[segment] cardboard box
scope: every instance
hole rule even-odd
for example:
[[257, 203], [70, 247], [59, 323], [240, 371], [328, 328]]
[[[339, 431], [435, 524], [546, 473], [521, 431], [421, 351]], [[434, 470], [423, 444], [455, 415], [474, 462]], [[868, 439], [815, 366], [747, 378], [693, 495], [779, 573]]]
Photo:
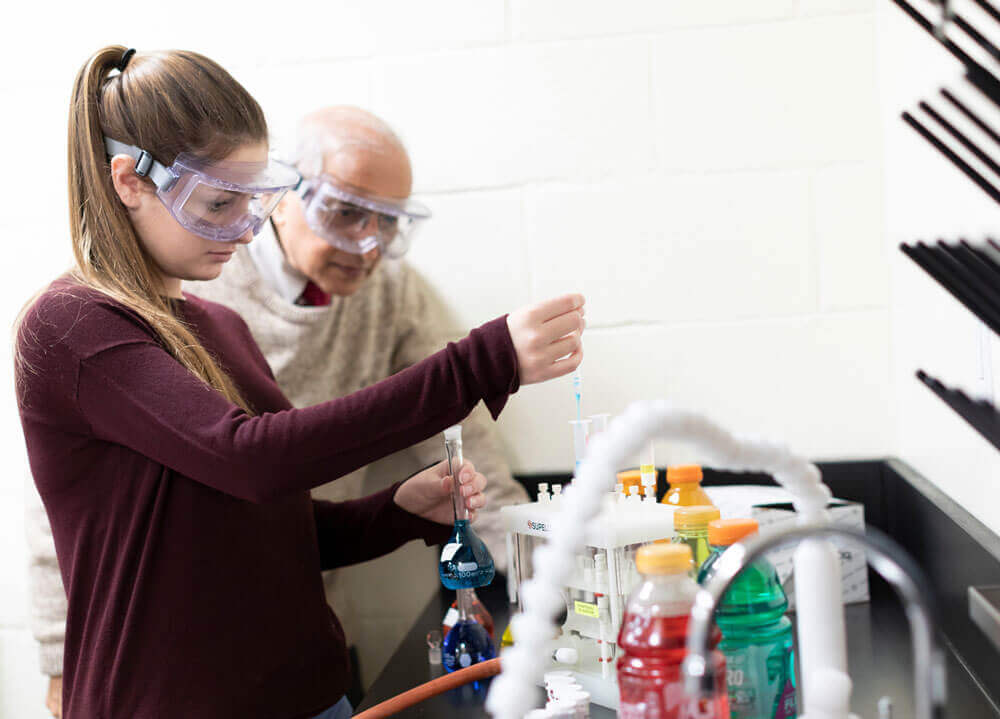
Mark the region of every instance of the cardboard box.
[[[844, 604], [868, 602], [870, 597], [866, 556], [862, 546], [835, 537], [832, 542], [840, 552], [842, 576], [842, 595]], [[790, 503], [752, 505], [751, 516], [758, 521], [762, 535], [797, 522], [797, 515]], [[863, 504], [834, 499], [827, 507], [836, 526], [863, 532], [865, 527]], [[789, 601], [789, 609], [794, 608], [795, 596], [793, 569], [794, 544], [768, 553], [768, 558], [776, 568]]]

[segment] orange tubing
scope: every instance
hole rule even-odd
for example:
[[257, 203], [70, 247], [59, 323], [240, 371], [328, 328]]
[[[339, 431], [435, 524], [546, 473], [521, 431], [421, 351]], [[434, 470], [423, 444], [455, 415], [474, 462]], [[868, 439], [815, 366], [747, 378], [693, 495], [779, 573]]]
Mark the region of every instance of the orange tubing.
[[358, 714], [354, 715], [354, 719], [383, 719], [432, 697], [465, 684], [495, 676], [500, 673], [500, 658], [494, 658], [434, 679], [376, 705]]

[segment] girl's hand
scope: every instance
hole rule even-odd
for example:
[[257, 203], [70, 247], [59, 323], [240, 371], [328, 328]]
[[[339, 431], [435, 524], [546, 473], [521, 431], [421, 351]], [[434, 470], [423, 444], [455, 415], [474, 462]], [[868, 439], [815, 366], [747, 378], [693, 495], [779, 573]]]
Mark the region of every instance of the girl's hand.
[[571, 294], [544, 301], [535, 305], [523, 308], [508, 315], [507, 324], [516, 352], [519, 368], [520, 383], [524, 385], [537, 383], [565, 375], [575, 370], [581, 363], [583, 356], [581, 336], [585, 327], [584, 312], [584, 296], [577, 294]]
[[[399, 488], [394, 497], [395, 503], [404, 510], [428, 520], [448, 525], [452, 524], [455, 520], [452, 499], [452, 479], [448, 474], [448, 462], [445, 460], [430, 468], [422, 471], [405, 481]], [[477, 510], [485, 506], [487, 501], [483, 491], [487, 483], [486, 477], [476, 471], [471, 461], [465, 460], [458, 473], [461, 490], [466, 506], [469, 510], [469, 520], [474, 519]]]

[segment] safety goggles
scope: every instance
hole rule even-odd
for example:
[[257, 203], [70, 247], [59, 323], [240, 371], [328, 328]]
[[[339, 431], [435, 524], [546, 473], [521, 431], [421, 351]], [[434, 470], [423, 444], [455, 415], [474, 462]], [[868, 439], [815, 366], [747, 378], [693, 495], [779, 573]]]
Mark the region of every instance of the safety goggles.
[[398, 200], [361, 195], [344, 189], [331, 177], [322, 175], [317, 178], [302, 181], [298, 189], [303, 201], [306, 221], [314, 232], [333, 246], [353, 254], [365, 254], [376, 248], [387, 257], [398, 258], [405, 254], [409, 248], [416, 230], [432, 214], [425, 206], [412, 200]]
[[165, 167], [143, 149], [105, 137], [106, 152], [112, 157], [122, 153], [136, 159], [136, 175], [147, 177], [155, 184], [157, 196], [172, 215], [185, 229], [208, 240], [230, 242], [237, 240], [250, 230], [255, 236], [285, 193], [297, 185], [301, 178], [293, 168], [275, 161], [249, 162], [205, 161], [187, 153], [179, 154], [170, 167]]

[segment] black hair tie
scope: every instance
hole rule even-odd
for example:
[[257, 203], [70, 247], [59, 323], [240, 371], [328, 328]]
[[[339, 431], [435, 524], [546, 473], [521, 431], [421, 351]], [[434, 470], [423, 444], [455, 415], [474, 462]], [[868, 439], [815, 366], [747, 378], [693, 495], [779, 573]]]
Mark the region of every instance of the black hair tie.
[[122, 57], [116, 66], [119, 72], [123, 72], [131, 58], [136, 52], [135, 48], [131, 48], [126, 50]]

